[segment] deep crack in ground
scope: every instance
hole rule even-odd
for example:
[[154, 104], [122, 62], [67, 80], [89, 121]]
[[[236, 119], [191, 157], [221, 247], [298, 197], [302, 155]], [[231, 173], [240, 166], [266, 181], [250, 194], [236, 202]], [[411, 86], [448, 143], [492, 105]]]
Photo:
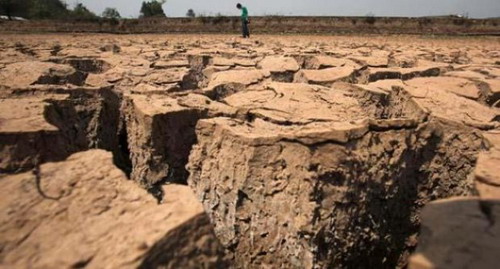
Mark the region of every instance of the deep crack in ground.
[[[361, 38], [332, 40], [326, 37], [316, 37], [314, 42], [285, 38], [263, 37], [258, 41], [218, 42], [228, 37], [205, 38], [145, 36], [135, 39], [116, 37], [98, 36], [96, 46], [81, 46], [82, 37], [71, 43], [62, 38], [56, 43], [26, 36], [17, 41], [7, 39], [0, 48], [0, 171], [7, 175], [0, 180], [15, 192], [14, 178], [30, 177], [17, 172], [36, 169], [37, 189], [49, 189], [63, 200], [93, 198], [87, 209], [106, 216], [116, 211], [131, 211], [154, 220], [146, 225], [139, 217], [130, 219], [138, 236], [150, 234], [152, 244], [135, 242], [142, 258], [133, 262], [142, 268], [164, 265], [192, 266], [197, 260], [211, 266], [244, 268], [278, 267], [287, 268], [404, 268], [418, 245], [423, 207], [433, 201], [455, 197], [470, 199], [500, 198], [496, 175], [490, 171], [498, 164], [500, 110], [494, 106], [499, 94], [500, 69], [495, 63], [499, 56], [490, 40], [479, 40], [471, 44], [457, 39], [454, 44], [438, 39], [431, 46], [416, 37], [410, 41], [395, 39], [365, 41]], [[10, 246], [0, 251], [7, 265], [34, 265], [16, 256], [31, 251], [16, 245], [14, 241], [0, 243]], [[69, 262], [76, 266], [108, 264], [93, 253]], [[182, 215], [185, 208], [175, 204], [184, 192], [194, 192], [186, 207], [196, 208], [191, 215]], [[477, 208], [494, 229], [495, 203]], [[160, 204], [149, 201], [139, 209], [130, 209], [134, 201], [153, 199], [143, 192], [137, 200], [134, 193], [147, 189]], [[185, 264], [166, 254], [174, 245], [179, 242]], [[127, 181], [127, 191], [111, 196], [120, 180]], [[97, 192], [80, 191], [80, 184], [94, 184]], [[89, 251], [102, 244], [117, 244], [97, 240], [87, 246]], [[50, 180], [68, 176], [68, 186]], [[125, 173], [121, 174], [111, 163], [110, 155], [92, 149], [111, 151], [113, 164]], [[11, 209], [13, 220], [26, 209]], [[42, 223], [53, 216], [48, 213], [36, 222]], [[111, 185], [99, 185], [108, 178], [113, 178]], [[9, 231], [24, 235], [13, 225]], [[420, 255], [414, 258], [415, 265], [422, 262]], [[29, 233], [33, 245], [39, 240]], [[70, 230], [63, 237], [79, 233]], [[28, 49], [36, 44], [36, 54]], [[133, 255], [106, 253], [105, 257], [116, 255]], [[176, 194], [168, 188], [180, 188]], [[161, 222], [176, 223], [166, 227]]]

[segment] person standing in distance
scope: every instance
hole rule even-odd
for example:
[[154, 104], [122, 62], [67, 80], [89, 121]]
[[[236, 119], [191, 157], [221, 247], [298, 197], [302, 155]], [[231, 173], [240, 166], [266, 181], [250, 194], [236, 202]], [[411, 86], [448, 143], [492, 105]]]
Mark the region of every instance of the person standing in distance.
[[238, 3], [236, 7], [242, 11], [241, 17], [242, 23], [242, 32], [243, 38], [250, 38], [250, 34], [248, 25], [249, 23], [248, 15], [248, 11], [247, 8]]

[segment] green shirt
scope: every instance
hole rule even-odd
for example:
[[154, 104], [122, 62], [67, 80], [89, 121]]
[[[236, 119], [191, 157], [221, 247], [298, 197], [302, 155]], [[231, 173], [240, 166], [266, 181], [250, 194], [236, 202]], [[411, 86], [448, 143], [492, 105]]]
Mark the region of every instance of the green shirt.
[[242, 12], [241, 16], [242, 20], [248, 20], [248, 11], [246, 7], [242, 7]]

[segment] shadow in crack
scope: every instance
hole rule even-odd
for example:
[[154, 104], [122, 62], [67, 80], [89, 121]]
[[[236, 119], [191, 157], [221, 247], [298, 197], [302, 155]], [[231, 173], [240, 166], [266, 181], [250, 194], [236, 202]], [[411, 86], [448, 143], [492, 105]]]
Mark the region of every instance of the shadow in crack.
[[[362, 162], [354, 158], [348, 158], [338, 166], [338, 170], [322, 173], [318, 178], [315, 195], [318, 204], [331, 215], [327, 218], [335, 220], [320, 228], [318, 233], [313, 236], [318, 246], [316, 257], [319, 263], [340, 265], [347, 268], [387, 268], [404, 267], [410, 254], [416, 247], [420, 222], [419, 215], [421, 208], [431, 200], [457, 195], [463, 195], [470, 191], [467, 184], [458, 184], [465, 181], [473, 166], [464, 166], [462, 176], [446, 178], [439, 170], [435, 170], [430, 164], [434, 162], [442, 163], [441, 167], [449, 165], [446, 154], [442, 154], [442, 147], [449, 142], [442, 133], [434, 132], [421, 143], [414, 143], [411, 132], [401, 141], [391, 140], [391, 132], [372, 135], [366, 145], [352, 143], [349, 147], [354, 150], [364, 147], [378, 147], [382, 145], [381, 139], [403, 149], [398, 155], [388, 150], [380, 156], [373, 155]], [[325, 200], [333, 194], [340, 198], [333, 202]], [[315, 223], [320, 220], [320, 212], [315, 212]], [[325, 207], [325, 201], [330, 204]]]
[[145, 254], [142, 264], [138, 267], [141, 269], [158, 268], [230, 268], [230, 258], [225, 252], [214, 235], [212, 226], [208, 218], [205, 214], [200, 214], [175, 229], [170, 231]]

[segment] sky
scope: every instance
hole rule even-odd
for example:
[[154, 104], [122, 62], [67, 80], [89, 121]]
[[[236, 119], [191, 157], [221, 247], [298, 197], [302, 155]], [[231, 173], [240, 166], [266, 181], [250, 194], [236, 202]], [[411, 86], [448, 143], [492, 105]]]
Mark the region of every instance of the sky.
[[[193, 9], [196, 14], [211, 15], [221, 14], [229, 16], [234, 15], [239, 15], [239, 11], [234, 7], [239, 1], [249, 9], [250, 15], [281, 15], [286, 16], [290, 15], [305, 16], [364, 16], [370, 14], [377, 16], [424, 16], [447, 15], [453, 14], [458, 15], [468, 14], [471, 18], [500, 17], [500, 0], [167, 0], [163, 7], [167, 16], [172, 17], [184, 17], [188, 9]], [[115, 7], [123, 17], [137, 17], [143, 0], [65, 0], [71, 7], [78, 3], [82, 3], [95, 13], [101, 14], [105, 7]]]

